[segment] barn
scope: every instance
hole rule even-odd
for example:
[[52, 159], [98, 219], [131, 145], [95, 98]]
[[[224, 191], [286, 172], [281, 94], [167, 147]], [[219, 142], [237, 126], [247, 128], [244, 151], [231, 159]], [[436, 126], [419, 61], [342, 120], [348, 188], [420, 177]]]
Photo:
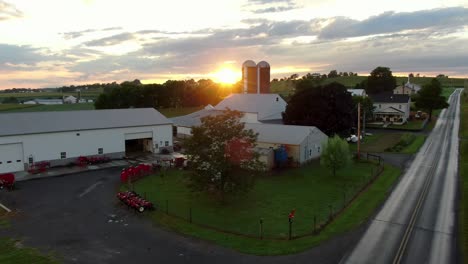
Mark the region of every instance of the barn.
[[50, 112], [0, 113], [0, 165], [0, 173], [11, 172], [26, 170], [31, 164], [41, 161], [50, 161], [52, 166], [66, 165], [74, 161], [80, 156], [93, 156], [104, 155], [111, 158], [121, 158], [133, 152], [158, 152], [165, 148], [170, 148], [172, 144], [172, 122], [156, 110], [152, 108], [143, 108], [139, 109], [124, 109], [102, 110]]

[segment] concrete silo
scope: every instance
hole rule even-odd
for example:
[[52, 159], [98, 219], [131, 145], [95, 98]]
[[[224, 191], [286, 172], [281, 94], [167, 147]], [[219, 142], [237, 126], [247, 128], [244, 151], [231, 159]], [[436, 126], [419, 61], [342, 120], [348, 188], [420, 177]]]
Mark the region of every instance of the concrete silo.
[[257, 64], [257, 93], [266, 94], [270, 93], [270, 67], [269, 63], [265, 61], [262, 61]]
[[242, 73], [243, 81], [244, 93], [257, 93], [257, 87], [258, 85], [257, 80], [257, 76], [258, 72], [256, 63], [255, 62], [251, 60], [246, 60], [242, 65]]

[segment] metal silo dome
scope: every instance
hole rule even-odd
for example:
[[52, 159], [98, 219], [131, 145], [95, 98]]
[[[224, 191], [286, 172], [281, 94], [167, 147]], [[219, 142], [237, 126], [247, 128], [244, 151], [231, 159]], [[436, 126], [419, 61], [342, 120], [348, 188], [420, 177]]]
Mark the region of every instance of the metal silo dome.
[[260, 61], [257, 65], [257, 67], [262, 68], [270, 68], [270, 64], [268, 62], [264, 61]]
[[256, 63], [255, 62], [251, 60], [249, 60], [245, 61], [242, 65], [242, 67], [256, 67]]

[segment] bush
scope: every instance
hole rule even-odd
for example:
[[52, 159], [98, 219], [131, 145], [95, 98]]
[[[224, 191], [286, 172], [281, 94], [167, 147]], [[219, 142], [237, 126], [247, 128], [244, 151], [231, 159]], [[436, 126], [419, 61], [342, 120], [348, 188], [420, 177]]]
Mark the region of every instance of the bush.
[[387, 148], [383, 151], [390, 152], [398, 152], [402, 150], [407, 146], [411, 144], [416, 138], [416, 135], [412, 134], [404, 134], [398, 143], [392, 147]]

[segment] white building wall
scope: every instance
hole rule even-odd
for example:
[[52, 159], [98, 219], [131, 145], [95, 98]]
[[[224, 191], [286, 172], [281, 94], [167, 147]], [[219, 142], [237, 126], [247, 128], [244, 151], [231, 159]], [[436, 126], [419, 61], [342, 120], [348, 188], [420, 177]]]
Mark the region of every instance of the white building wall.
[[[380, 103], [376, 102], [373, 104], [375, 108], [375, 111], [383, 110], [387, 108], [392, 107], [394, 108], [405, 112], [405, 116], [407, 120], [408, 119], [410, 115], [410, 103]], [[401, 105], [401, 109], [400, 107]]]
[[246, 112], [240, 120], [240, 122], [249, 123], [259, 123], [258, 118], [258, 114], [256, 113], [250, 113]]
[[23, 162], [27, 163], [31, 154], [34, 158], [34, 162], [47, 160], [48, 161], [61, 160], [61, 152], [66, 152], [66, 159], [82, 156], [98, 155], [98, 149], [103, 147], [103, 154], [117, 154], [112, 157], [122, 157], [125, 153], [125, 134], [130, 133], [135, 133], [152, 132], [153, 138], [153, 151], [158, 152], [160, 147], [165, 147], [167, 141], [167, 146], [172, 146], [172, 125], [167, 125], [136, 127], [90, 130], [36, 134], [0, 137], [0, 144], [22, 143], [23, 149]]
[[322, 133], [318, 134], [310, 133], [304, 140], [300, 145], [300, 158], [299, 160], [301, 164], [313, 159], [319, 158], [321, 154], [322, 150], [322, 145], [329, 139], [326, 135]]

